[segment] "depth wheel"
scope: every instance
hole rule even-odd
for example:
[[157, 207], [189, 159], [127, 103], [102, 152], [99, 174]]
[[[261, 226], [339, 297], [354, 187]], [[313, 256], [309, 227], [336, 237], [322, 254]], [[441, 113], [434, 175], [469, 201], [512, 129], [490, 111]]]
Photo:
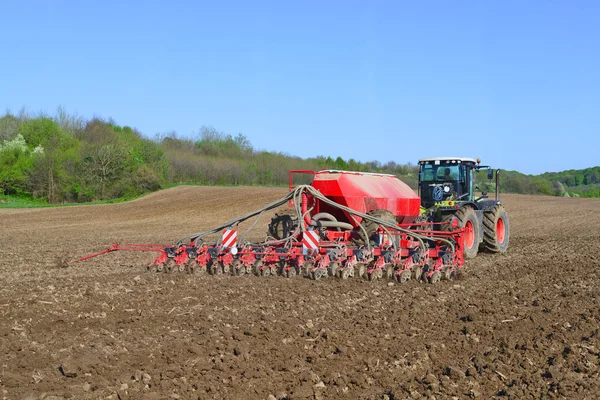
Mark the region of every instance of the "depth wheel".
[[432, 275], [429, 279], [430, 283], [433, 284], [438, 283], [441, 279], [441, 272], [437, 271], [432, 274]]
[[164, 265], [162, 264], [158, 264], [156, 267], [156, 271], [159, 272], [163, 272], [164, 268]]
[[262, 275], [261, 272], [262, 262], [260, 261], [256, 261], [252, 266], [252, 271], [256, 276], [260, 276]]
[[382, 278], [383, 276], [383, 271], [380, 269], [375, 269], [377, 270], [373, 270], [368, 276], [369, 281], [374, 281]]
[[318, 268], [311, 272], [311, 278], [314, 280], [318, 280], [320, 279], [327, 274], [327, 271], [320, 268]]
[[393, 279], [395, 275], [395, 272], [394, 265], [390, 263], [386, 263], [388, 264], [385, 264], [385, 276], [389, 279]]
[[403, 271], [400, 275], [396, 275], [396, 278], [399, 283], [404, 283], [410, 280], [411, 278], [412, 272], [410, 271]]
[[421, 281], [422, 279], [423, 270], [421, 266], [419, 265], [415, 265], [412, 269], [413, 275], [415, 280]]
[[170, 258], [164, 263], [164, 265], [163, 272], [171, 274], [176, 267], [174, 259]]
[[304, 275], [312, 278], [312, 269], [314, 265], [315, 264], [311, 261], [307, 261], [309, 262], [305, 262], [302, 268], [303, 268], [303, 271]]
[[445, 280], [454, 280], [455, 276], [455, 272], [454, 268], [449, 267], [447, 268], [446, 268], [443, 274], [443, 276]]
[[359, 263], [355, 267], [354, 266], [356, 275], [360, 278], [368, 278], [366, 277], [367, 273], [367, 269], [365, 264]]
[[339, 263], [335, 262], [331, 262], [328, 269], [329, 273], [329, 275], [334, 277], [338, 276], [339, 267]]
[[244, 275], [246, 271], [246, 267], [243, 265], [242, 265], [241, 261], [237, 260], [234, 260], [232, 264], [232, 271], [235, 276], [240, 276]]

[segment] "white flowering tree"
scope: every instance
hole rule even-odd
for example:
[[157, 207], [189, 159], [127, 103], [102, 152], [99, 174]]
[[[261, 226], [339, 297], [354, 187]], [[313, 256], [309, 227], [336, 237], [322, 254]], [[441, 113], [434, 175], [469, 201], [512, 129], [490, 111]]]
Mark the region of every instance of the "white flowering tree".
[[3, 193], [19, 193], [24, 191], [29, 171], [33, 168], [35, 157], [43, 153], [42, 147], [38, 145], [35, 149], [30, 149], [27, 144], [25, 139], [20, 133], [11, 140], [0, 142], [0, 188]]
[[[68, 184], [70, 174], [65, 171], [66, 164], [73, 164], [76, 158], [77, 142], [73, 137], [63, 132], [58, 123], [48, 117], [40, 117], [26, 121], [20, 126], [19, 133], [23, 135], [28, 146], [32, 147], [33, 167], [27, 179], [28, 188], [34, 196], [45, 196], [50, 204], [61, 201], [64, 189]], [[41, 146], [42, 151], [38, 150]]]

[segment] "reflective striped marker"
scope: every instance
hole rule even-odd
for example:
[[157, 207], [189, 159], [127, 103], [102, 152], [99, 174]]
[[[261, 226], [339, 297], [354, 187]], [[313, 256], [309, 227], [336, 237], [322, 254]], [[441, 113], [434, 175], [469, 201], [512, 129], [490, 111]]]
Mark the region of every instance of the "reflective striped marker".
[[305, 231], [303, 235], [303, 249], [318, 249], [319, 243], [319, 236], [318, 232], [313, 230], [308, 230], [310, 231]]
[[222, 240], [222, 244], [223, 246], [228, 248], [232, 248], [236, 246], [237, 238], [237, 228], [236, 230], [230, 229], [225, 229], [223, 233]]

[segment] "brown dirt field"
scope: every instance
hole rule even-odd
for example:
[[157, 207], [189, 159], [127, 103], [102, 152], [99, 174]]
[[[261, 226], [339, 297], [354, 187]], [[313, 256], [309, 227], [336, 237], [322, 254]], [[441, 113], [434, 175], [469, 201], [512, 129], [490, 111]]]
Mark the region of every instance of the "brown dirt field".
[[[0, 395], [5, 399], [187, 398], [212, 399], [299, 399], [512, 398], [600, 398], [600, 200], [506, 195], [503, 200], [511, 218], [511, 247], [506, 255], [481, 254], [468, 262], [457, 280], [430, 285], [413, 281], [402, 285], [385, 282], [294, 279], [145, 273], [144, 266], [155, 256], [145, 253], [111, 253], [77, 265], [62, 262], [99, 250], [116, 241], [171, 243], [185, 234], [201, 231], [280, 198], [286, 189], [195, 187], [178, 187], [123, 204], [40, 209], [0, 210]], [[257, 229], [263, 233], [269, 218], [265, 215]]]

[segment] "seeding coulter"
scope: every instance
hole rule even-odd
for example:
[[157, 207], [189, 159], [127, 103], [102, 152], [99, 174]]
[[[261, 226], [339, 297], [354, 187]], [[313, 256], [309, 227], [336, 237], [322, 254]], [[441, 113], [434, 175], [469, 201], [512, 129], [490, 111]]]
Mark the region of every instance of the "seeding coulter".
[[[131, 244], [115, 245], [106, 250], [83, 258], [78, 261], [116, 250], [143, 251], [155, 251], [160, 254], [147, 267], [148, 272], [204, 272], [212, 275], [227, 274], [238, 276], [252, 274], [259, 276], [278, 275], [291, 278], [301, 274], [315, 280], [330, 276], [346, 279], [357, 276], [371, 281], [385, 277], [401, 282], [414, 279], [435, 283], [442, 279], [453, 279], [457, 270], [464, 265], [464, 229], [459, 228], [457, 218], [442, 223], [425, 221], [421, 217], [421, 200], [412, 189], [393, 175], [326, 170], [320, 171], [292, 170], [290, 174], [290, 192], [284, 197], [260, 209], [226, 222], [214, 229], [185, 236], [172, 245]], [[270, 222], [266, 239], [261, 242], [245, 241], [245, 235], [256, 225], [261, 215], [278, 211]], [[314, 175], [312, 184], [293, 186], [292, 176], [299, 173]], [[253, 219], [253, 224], [242, 232], [239, 224]]]

